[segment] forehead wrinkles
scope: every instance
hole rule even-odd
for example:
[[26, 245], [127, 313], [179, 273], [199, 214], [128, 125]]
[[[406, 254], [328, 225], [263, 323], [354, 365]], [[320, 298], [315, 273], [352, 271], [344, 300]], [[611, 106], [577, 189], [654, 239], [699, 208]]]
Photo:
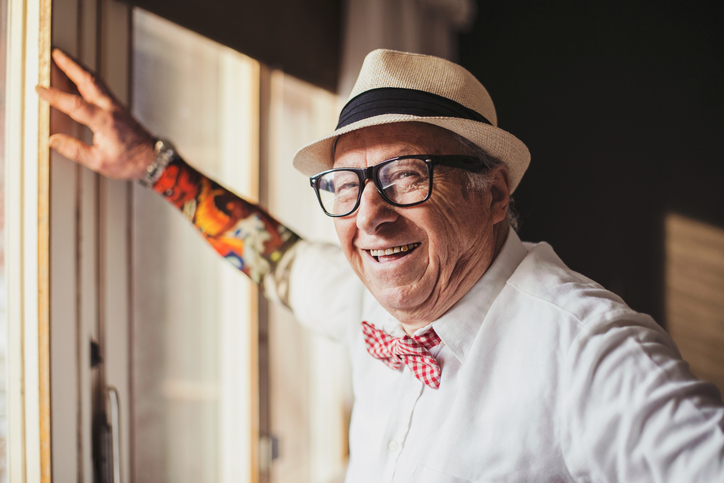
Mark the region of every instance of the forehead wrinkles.
[[370, 166], [394, 157], [412, 154], [453, 154], [450, 149], [457, 151], [452, 135], [445, 130], [435, 126], [420, 124], [412, 125], [390, 125], [367, 128], [343, 135], [337, 139], [334, 145], [334, 167], [350, 166]]

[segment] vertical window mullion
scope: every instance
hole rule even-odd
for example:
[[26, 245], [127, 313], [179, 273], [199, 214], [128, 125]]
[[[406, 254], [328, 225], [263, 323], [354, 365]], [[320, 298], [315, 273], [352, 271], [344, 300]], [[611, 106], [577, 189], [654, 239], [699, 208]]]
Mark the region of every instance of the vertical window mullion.
[[6, 99], [6, 161], [7, 257], [9, 358], [8, 363], [8, 422], [9, 473], [11, 482], [50, 481], [50, 415], [48, 325], [49, 286], [48, 281], [49, 192], [48, 177], [48, 106], [40, 103], [34, 91], [35, 84], [49, 84], [50, 26], [50, 3], [46, 0], [27, 1], [10, 0], [8, 15]]

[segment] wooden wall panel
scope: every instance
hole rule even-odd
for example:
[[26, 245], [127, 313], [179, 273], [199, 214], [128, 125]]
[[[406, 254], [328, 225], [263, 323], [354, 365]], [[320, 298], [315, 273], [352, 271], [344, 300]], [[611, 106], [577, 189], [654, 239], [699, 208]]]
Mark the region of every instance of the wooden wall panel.
[[685, 360], [689, 362], [692, 371], [697, 377], [715, 383], [724, 393], [724, 229], [719, 228], [678, 215], [668, 215], [666, 222], [666, 304], [667, 328], [678, 346]]

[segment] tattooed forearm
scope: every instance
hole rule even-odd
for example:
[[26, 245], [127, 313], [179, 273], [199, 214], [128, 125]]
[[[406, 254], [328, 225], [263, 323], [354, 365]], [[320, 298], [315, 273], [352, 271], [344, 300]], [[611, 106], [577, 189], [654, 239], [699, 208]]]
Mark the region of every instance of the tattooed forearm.
[[213, 248], [222, 256], [257, 283], [265, 275], [271, 271], [287, 250], [300, 239], [296, 234], [273, 218], [258, 206], [248, 202], [209, 179], [188, 165], [182, 159], [177, 159], [168, 166], [153, 188], [157, 192], [180, 210], [196, 227]]

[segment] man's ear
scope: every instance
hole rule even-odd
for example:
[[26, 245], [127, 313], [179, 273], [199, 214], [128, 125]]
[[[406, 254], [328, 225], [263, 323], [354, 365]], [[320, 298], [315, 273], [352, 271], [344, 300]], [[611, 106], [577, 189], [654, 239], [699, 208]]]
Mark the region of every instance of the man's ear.
[[509, 206], [510, 196], [510, 182], [509, 173], [507, 167], [501, 166], [494, 171], [489, 189], [491, 194], [490, 209], [493, 225], [505, 220]]

